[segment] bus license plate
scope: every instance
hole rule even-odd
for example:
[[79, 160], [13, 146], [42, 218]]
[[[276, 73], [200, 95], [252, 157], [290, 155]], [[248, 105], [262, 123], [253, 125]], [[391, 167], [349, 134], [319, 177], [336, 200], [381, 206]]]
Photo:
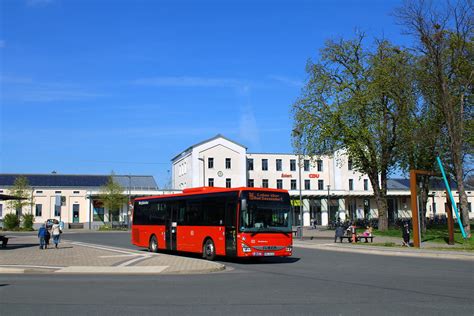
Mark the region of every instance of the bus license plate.
[[276, 254], [273, 252], [266, 252], [265, 251], [264, 256], [273, 256]]

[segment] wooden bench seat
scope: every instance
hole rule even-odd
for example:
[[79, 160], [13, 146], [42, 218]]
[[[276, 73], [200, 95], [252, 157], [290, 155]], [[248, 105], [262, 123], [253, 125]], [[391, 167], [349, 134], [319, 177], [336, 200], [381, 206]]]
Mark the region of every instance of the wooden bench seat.
[[[356, 242], [358, 242], [362, 240], [365, 240], [366, 244], [370, 238], [370, 242], [374, 242], [373, 241], [374, 236], [368, 236], [358, 235], [356, 238]], [[346, 236], [338, 237], [337, 236], [342, 244], [343, 240], [347, 240], [348, 242], [352, 242], [352, 236], [350, 236], [344, 235]]]

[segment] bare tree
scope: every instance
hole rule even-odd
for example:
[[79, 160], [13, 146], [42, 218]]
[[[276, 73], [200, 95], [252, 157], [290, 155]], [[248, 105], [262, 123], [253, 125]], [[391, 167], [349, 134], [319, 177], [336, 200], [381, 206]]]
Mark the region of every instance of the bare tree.
[[444, 128], [448, 150], [440, 153], [447, 159], [458, 187], [463, 223], [466, 232], [470, 235], [469, 216], [467, 198], [464, 185], [464, 165], [465, 153], [472, 154], [472, 136], [473, 132], [472, 117], [473, 89], [474, 72], [473, 68], [474, 44], [474, 18], [472, 0], [458, 0], [454, 5], [448, 2], [443, 3], [419, 0], [421, 1], [406, 1], [403, 7], [396, 11], [397, 19], [415, 39], [417, 44], [415, 50], [420, 59], [420, 63], [425, 72], [424, 81], [423, 97], [432, 101], [442, 114], [444, 121], [443, 130]]

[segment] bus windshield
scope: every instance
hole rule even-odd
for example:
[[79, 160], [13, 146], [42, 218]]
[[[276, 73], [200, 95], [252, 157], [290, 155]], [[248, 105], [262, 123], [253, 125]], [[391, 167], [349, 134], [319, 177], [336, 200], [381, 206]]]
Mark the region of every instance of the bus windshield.
[[289, 201], [289, 195], [284, 193], [260, 192], [243, 192], [242, 194], [240, 218], [240, 232], [277, 232], [290, 233], [292, 228], [292, 222], [291, 209]]

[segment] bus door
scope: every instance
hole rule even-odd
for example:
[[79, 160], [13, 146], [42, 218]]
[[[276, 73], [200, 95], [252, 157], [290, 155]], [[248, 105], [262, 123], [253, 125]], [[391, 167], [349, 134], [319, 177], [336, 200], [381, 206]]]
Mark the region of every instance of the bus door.
[[166, 225], [166, 232], [165, 230], [166, 238], [166, 249], [171, 250], [177, 250], [177, 244], [176, 240], [177, 232], [177, 219], [178, 207], [177, 203], [169, 203], [168, 206], [168, 219]]
[[229, 201], [226, 203], [225, 216], [225, 233], [226, 255], [229, 256], [236, 256], [237, 254], [236, 234], [237, 232], [236, 222], [237, 218], [237, 203], [233, 201]]

